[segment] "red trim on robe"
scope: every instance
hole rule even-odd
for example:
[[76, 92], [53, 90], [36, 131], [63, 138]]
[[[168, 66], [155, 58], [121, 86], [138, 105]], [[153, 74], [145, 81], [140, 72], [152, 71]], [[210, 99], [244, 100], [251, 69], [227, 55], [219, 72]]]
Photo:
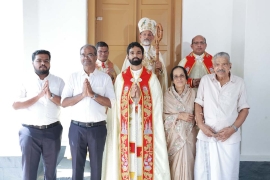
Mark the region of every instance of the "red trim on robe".
[[[142, 109], [142, 137], [143, 147], [137, 147], [137, 156], [142, 157], [143, 161], [142, 164], [143, 170], [142, 175], [142, 179], [146, 179], [153, 180], [154, 170], [154, 146], [153, 131], [152, 103], [152, 99], [149, 85], [149, 81], [152, 75], [152, 72], [143, 67], [143, 69], [140, 77], [142, 81], [138, 83], [141, 90], [141, 97], [139, 103]], [[130, 99], [130, 95], [129, 95], [132, 84], [131, 80], [133, 77], [131, 73], [130, 67], [122, 73], [123, 80], [124, 78], [124, 83], [121, 95], [121, 102], [120, 109], [121, 107], [120, 126], [121, 126], [120, 131], [120, 144], [121, 180], [130, 180], [129, 173], [129, 152], [135, 152], [135, 143], [134, 146], [129, 141], [129, 120]]]
[[[204, 59], [203, 62], [204, 65], [208, 74], [213, 73], [212, 56], [206, 52], [205, 51], [205, 55], [203, 59]], [[195, 62], [196, 62], [195, 57], [192, 52], [187, 56], [186, 57], [187, 61], [185, 65], [184, 66], [184, 67], [187, 71], [188, 75], [190, 74], [192, 69], [193, 69]], [[191, 86], [189, 87], [193, 87], [192, 80], [192, 78], [189, 78], [187, 83]]]

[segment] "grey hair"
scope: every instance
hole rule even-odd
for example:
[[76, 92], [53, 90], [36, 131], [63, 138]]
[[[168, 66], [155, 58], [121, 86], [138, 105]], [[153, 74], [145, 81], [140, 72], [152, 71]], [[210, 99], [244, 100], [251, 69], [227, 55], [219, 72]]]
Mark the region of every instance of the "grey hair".
[[83, 48], [84, 49], [88, 47], [91, 47], [94, 51], [94, 55], [96, 56], [97, 55], [97, 51], [95, 46], [90, 44], [87, 44], [83, 46], [80, 48], [80, 54]]
[[228, 63], [232, 63], [230, 61], [230, 57], [228, 53], [224, 52], [220, 52], [216, 53], [213, 57], [212, 63], [213, 62], [214, 63], [216, 59], [222, 57], [228, 60]]

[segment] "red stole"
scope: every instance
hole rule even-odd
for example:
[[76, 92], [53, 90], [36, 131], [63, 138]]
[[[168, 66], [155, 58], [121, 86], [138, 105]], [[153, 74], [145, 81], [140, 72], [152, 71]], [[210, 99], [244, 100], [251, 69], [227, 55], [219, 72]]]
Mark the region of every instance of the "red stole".
[[108, 58], [106, 62], [102, 62], [101, 60], [101, 64], [99, 67], [97, 63], [96, 64], [96, 68], [98, 69], [102, 68], [103, 69], [107, 67], [108, 68], [114, 68], [114, 66], [112, 62], [111, 62]]
[[[208, 74], [211, 74], [213, 72], [212, 57], [211, 55], [205, 52], [205, 55], [203, 59], [204, 59], [202, 63], [204, 64], [205, 68], [206, 69]], [[187, 56], [186, 57], [187, 61], [185, 65], [184, 66], [184, 67], [187, 71], [188, 75], [190, 74], [191, 70], [192, 70], [196, 60], [195, 59], [195, 55], [194, 57], [192, 52]], [[192, 87], [192, 80], [193, 79], [189, 78], [187, 83]]]
[[[147, 179], [152, 180], [154, 173], [153, 169], [154, 167], [154, 144], [152, 108], [152, 99], [149, 85], [149, 81], [153, 73], [144, 67], [143, 68], [140, 78], [143, 80], [140, 82], [138, 82], [141, 92], [141, 96], [138, 104], [141, 104], [142, 129], [141, 133], [144, 135], [142, 137], [143, 147], [137, 147], [137, 157], [141, 157], [143, 161], [141, 167], [142, 165], [142, 179]], [[130, 90], [132, 86], [133, 82], [131, 80], [133, 77], [129, 66], [123, 73], [122, 71], [122, 76], [124, 80], [124, 84], [122, 89], [121, 98], [121, 102], [120, 109], [121, 107], [120, 126], [120, 160], [121, 164], [120, 177], [121, 180], [130, 180], [129, 169], [129, 153], [135, 152], [133, 144], [129, 142], [129, 126], [130, 106], [134, 103], [129, 99], [131, 99], [130, 94]]]
[[[95, 67], [99, 70], [103, 72], [107, 73], [111, 76], [113, 84], [117, 75], [114, 69], [114, 65], [109, 59], [105, 62], [102, 62], [101, 60], [101, 65], [98, 65], [98, 63], [95, 64]], [[114, 70], [108, 73], [107, 70], [109, 69], [113, 69]]]

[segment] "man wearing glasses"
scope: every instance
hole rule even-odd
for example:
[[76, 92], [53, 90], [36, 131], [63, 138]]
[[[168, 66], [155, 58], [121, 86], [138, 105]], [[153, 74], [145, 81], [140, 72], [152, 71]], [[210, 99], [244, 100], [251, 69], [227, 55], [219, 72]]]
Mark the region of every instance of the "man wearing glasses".
[[109, 53], [109, 48], [106, 42], [101, 41], [96, 44], [97, 54], [96, 68], [99, 70], [104, 72], [108, 74], [111, 78], [114, 83], [116, 77], [120, 72], [119, 68], [108, 59]]
[[65, 107], [71, 106], [71, 122], [69, 130], [69, 140], [72, 159], [72, 180], [84, 180], [84, 168], [86, 159], [87, 149], [90, 157], [91, 180], [97, 180], [101, 179], [102, 157], [107, 134], [106, 122], [107, 116], [106, 111], [107, 107], [111, 108], [114, 104], [115, 100], [115, 95], [112, 81], [109, 75], [96, 69], [97, 52], [95, 46], [87, 44], [82, 47], [80, 51], [80, 58], [83, 66], [83, 70], [73, 73], [70, 77], [62, 93], [62, 106]]
[[196, 35], [192, 40], [192, 42], [191, 47], [193, 51], [190, 54], [180, 61], [178, 65], [183, 67], [187, 70], [189, 78], [187, 83], [193, 88], [198, 88], [200, 81], [202, 76], [213, 73], [212, 56], [206, 52], [205, 51], [207, 45], [205, 37], [204, 37], [200, 35]]

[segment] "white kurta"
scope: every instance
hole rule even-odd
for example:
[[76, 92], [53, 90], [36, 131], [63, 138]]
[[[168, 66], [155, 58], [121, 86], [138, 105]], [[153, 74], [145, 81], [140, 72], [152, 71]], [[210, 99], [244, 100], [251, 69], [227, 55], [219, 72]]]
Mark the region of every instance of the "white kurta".
[[[152, 75], [149, 81], [149, 87], [151, 87], [150, 91], [152, 96], [153, 114], [152, 113], [153, 118], [154, 130], [153, 135], [154, 133], [154, 180], [170, 180], [170, 174], [168, 158], [163, 122], [162, 117], [163, 101], [163, 97], [160, 85], [155, 75]], [[116, 180], [120, 179], [120, 172], [121, 164], [119, 156], [120, 154], [120, 139], [119, 141], [120, 133], [120, 110], [120, 106], [122, 91], [122, 89], [124, 82], [122, 75], [123, 74], [119, 74], [116, 79], [115, 84], [115, 89], [117, 102], [113, 108], [113, 121], [107, 121], [107, 133], [106, 148], [103, 157], [103, 161], [102, 180]], [[135, 118], [141, 119], [141, 117], [137, 117]]]
[[[143, 62], [142, 62], [145, 67], [149, 70], [151, 70], [154, 74], [155, 72], [154, 61], [156, 58], [156, 49], [152, 45], [150, 46], [143, 46], [145, 51], [144, 54], [144, 58]], [[168, 86], [168, 80], [166, 67], [165, 62], [160, 52], [159, 53], [159, 60], [162, 64], [162, 67], [163, 73], [159, 75], [160, 83], [162, 90], [163, 93], [167, 90]], [[130, 66], [130, 63], [128, 59], [126, 58], [124, 61], [122, 68], [122, 72], [123, 71], [128, 67]]]

